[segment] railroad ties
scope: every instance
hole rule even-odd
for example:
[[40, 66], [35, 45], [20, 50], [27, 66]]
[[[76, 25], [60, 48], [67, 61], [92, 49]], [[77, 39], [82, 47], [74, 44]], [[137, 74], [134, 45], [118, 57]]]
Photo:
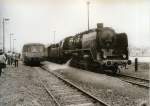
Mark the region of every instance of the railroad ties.
[[[41, 82], [43, 85], [45, 89], [53, 99], [55, 102], [57, 106], [110, 106], [108, 105], [103, 102], [98, 100], [91, 95], [90, 95], [85, 92], [80, 90], [80, 89], [65, 81], [58, 76], [55, 75], [51, 73], [47, 73], [49, 77], [48, 78], [48, 79], [43, 81], [43, 78], [40, 78]], [[38, 68], [38, 69], [40, 73], [38, 74], [42, 74], [44, 72], [42, 71], [48, 72], [46, 71], [42, 69]]]
[[138, 85], [136, 86], [142, 87], [148, 89], [150, 88], [150, 81], [147, 79], [145, 79], [133, 76], [126, 75], [122, 74], [118, 74], [119, 78], [124, 81], [130, 83], [134, 85]]

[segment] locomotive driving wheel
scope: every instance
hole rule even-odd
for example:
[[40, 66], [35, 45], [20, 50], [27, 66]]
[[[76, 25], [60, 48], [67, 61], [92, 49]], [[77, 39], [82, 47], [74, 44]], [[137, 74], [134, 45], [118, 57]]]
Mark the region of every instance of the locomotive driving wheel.
[[114, 75], [115, 74], [118, 72], [118, 65], [117, 64], [113, 64], [115, 65], [111, 67], [111, 69]]

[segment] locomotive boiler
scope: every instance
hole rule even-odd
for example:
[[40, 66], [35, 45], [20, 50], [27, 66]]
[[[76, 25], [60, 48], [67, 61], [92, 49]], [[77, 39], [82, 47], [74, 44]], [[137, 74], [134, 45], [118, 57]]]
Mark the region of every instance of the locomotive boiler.
[[[116, 33], [114, 29], [110, 27], [103, 27], [103, 25], [102, 23], [98, 23], [96, 29], [92, 29], [88, 31], [83, 32], [75, 35], [76, 36], [71, 36], [66, 38], [57, 44], [57, 49], [56, 47], [54, 48], [58, 50], [57, 55], [57, 59], [62, 60], [62, 59], [67, 60], [70, 58], [72, 58], [72, 62], [78, 64], [78, 65], [81, 64], [85, 66], [86, 67], [94, 67], [99, 69], [100, 70], [105, 70], [109, 69], [116, 73], [119, 67], [120, 66], [124, 66], [131, 63], [128, 56], [128, 39], [126, 33]], [[52, 54], [53, 51], [50, 52], [47, 54]], [[54, 55], [50, 57], [55, 57]]]

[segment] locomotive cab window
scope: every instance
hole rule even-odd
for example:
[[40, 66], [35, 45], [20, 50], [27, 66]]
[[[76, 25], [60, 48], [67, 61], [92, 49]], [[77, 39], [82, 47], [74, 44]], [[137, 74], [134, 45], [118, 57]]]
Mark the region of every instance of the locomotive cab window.
[[74, 41], [73, 38], [70, 38], [69, 42], [69, 46], [72, 46]]

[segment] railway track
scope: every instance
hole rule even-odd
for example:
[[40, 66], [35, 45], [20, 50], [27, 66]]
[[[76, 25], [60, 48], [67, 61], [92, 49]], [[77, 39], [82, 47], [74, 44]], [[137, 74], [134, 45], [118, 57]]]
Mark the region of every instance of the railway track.
[[[108, 104], [92, 95], [88, 93], [84, 90], [80, 88], [71, 82], [66, 79], [63, 78], [59, 75], [55, 73], [49, 71], [45, 69], [38, 68], [38, 70], [42, 72], [45, 71], [47, 71], [50, 75], [49, 77], [49, 81], [47, 82], [44, 81], [44, 83], [41, 79], [41, 82], [43, 86], [47, 92], [55, 102], [56, 106], [109, 106]], [[40, 70], [44, 70], [42, 71]]]
[[134, 85], [136, 85], [140, 87], [142, 87], [148, 89], [150, 88], [150, 80], [142, 78], [132, 76], [121, 74], [117, 74], [118, 77], [122, 80], [126, 82], [130, 83]]

